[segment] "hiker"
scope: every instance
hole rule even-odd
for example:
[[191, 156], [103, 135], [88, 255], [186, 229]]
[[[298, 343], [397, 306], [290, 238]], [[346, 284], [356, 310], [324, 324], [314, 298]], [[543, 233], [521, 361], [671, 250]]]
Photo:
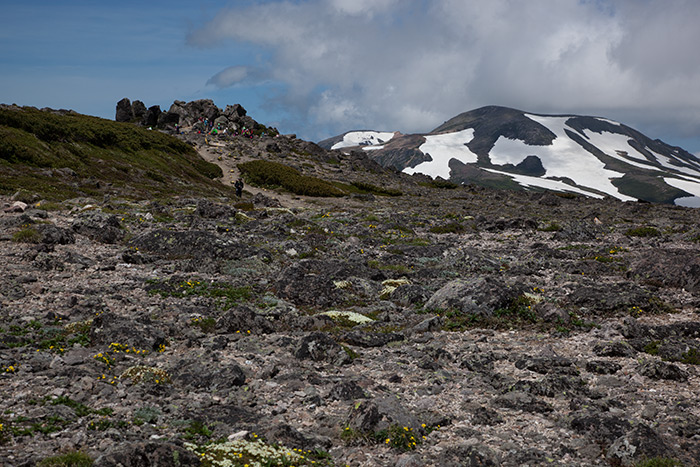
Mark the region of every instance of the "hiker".
[[236, 191], [236, 195], [237, 197], [241, 198], [244, 184], [242, 180], [242, 179], [239, 178], [235, 183], [234, 186]]

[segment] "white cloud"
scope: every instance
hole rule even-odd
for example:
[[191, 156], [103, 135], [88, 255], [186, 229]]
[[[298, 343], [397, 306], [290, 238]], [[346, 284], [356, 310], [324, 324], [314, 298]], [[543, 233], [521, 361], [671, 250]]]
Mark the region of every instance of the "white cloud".
[[243, 66], [232, 66], [226, 68], [209, 79], [208, 84], [212, 84], [218, 87], [227, 87], [232, 86], [241, 82], [248, 76], [249, 72], [248, 68]]
[[[631, 125], [652, 125], [671, 129], [687, 137], [700, 132], [700, 62], [694, 49], [700, 41], [700, 29], [693, 24], [700, 15], [700, 2], [693, 0], [536, 0], [525, 2], [509, 0], [400, 0], [301, 0], [277, 1], [220, 11], [216, 17], [190, 35], [190, 44], [223, 44], [234, 48], [249, 47], [261, 49], [267, 58], [257, 79], [271, 79], [284, 85], [285, 95], [274, 97], [279, 105], [293, 105], [299, 131], [312, 135], [311, 127], [338, 133], [357, 128], [414, 132], [427, 131], [459, 113], [487, 104], [505, 105], [533, 112], [588, 113], [617, 119]], [[212, 83], [236, 83], [236, 66], [213, 77]]]
[[330, 3], [340, 14], [347, 14], [355, 16], [363, 15], [371, 17], [376, 13], [388, 10], [398, 3], [398, 0], [331, 0]]

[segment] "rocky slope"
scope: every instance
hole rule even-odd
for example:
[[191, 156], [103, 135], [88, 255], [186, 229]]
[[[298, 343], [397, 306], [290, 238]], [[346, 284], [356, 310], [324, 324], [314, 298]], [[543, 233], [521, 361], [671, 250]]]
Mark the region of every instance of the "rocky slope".
[[694, 209], [574, 196], [453, 187], [378, 169], [359, 154], [339, 157], [289, 137], [215, 137], [187, 131], [182, 137], [198, 145], [198, 151], [231, 173], [240, 161], [262, 157], [286, 163], [309, 175], [400, 189], [401, 195], [385, 196], [364, 192], [337, 198], [308, 198], [265, 187], [247, 187], [243, 199], [175, 197], [155, 200], [73, 198], [59, 203], [36, 201], [26, 205], [5, 197], [0, 222], [0, 253], [4, 276], [0, 286], [0, 394], [5, 402], [0, 419], [0, 465], [28, 466], [60, 453], [80, 451], [99, 465], [220, 465], [226, 455], [233, 465], [254, 465], [255, 459], [278, 465], [401, 466], [638, 465], [649, 458], [690, 466], [700, 457], [700, 412], [698, 408], [700, 333], [697, 311], [700, 300], [700, 214]]

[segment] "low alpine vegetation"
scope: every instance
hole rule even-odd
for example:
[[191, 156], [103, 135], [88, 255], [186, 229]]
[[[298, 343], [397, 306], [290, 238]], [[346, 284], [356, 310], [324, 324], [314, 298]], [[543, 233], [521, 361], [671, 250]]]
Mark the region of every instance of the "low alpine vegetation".
[[239, 170], [243, 173], [249, 183], [264, 186], [269, 186], [274, 187], [279, 186], [289, 191], [298, 195], [317, 197], [334, 197], [346, 195], [344, 192], [330, 183], [318, 178], [304, 175], [294, 168], [278, 163], [269, 161], [257, 160], [238, 164]]

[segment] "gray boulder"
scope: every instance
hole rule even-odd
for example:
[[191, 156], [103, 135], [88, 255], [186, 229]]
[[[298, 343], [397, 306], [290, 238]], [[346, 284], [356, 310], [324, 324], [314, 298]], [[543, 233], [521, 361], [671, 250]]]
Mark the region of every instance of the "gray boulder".
[[457, 279], [448, 283], [432, 295], [424, 307], [429, 310], [454, 310], [469, 314], [481, 316], [492, 316], [495, 310], [507, 306], [515, 299], [522, 295], [527, 290], [523, 285], [508, 283], [499, 278], [485, 276], [467, 279]]

